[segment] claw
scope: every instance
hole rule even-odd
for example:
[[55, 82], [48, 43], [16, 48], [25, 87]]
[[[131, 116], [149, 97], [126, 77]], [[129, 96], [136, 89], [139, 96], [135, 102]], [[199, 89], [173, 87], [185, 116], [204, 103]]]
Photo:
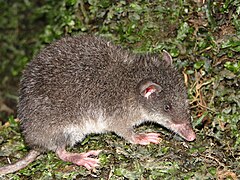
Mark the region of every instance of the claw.
[[99, 166], [100, 160], [96, 158], [92, 158], [88, 156], [94, 155], [92, 156], [96, 156], [102, 151], [100, 150], [94, 150], [84, 153], [72, 153], [68, 152], [64, 149], [60, 149], [62, 150], [57, 150], [56, 153], [58, 154], [59, 158], [65, 161], [71, 162], [77, 165], [86, 167], [89, 170], [93, 169]]
[[159, 138], [159, 134], [157, 133], [148, 133], [146, 134], [138, 134], [134, 136], [134, 143], [143, 145], [147, 145], [151, 143], [157, 144], [159, 143], [161, 139]]
[[77, 165], [86, 167], [88, 170], [94, 169], [94, 168], [98, 167], [100, 162], [99, 163], [99, 159], [89, 158], [82, 158], [84, 159], [80, 159], [74, 164], [78, 164]]

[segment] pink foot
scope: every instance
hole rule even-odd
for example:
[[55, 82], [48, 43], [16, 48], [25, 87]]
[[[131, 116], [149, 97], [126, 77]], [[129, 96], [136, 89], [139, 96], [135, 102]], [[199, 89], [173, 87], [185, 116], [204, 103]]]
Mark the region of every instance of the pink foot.
[[65, 160], [63, 161], [71, 162], [80, 166], [83, 166], [87, 168], [88, 170], [93, 169], [98, 166], [99, 166], [99, 159], [97, 159], [89, 157], [90, 156], [96, 156], [102, 151], [100, 150], [93, 150], [86, 153], [72, 153], [68, 152], [64, 149], [65, 150], [57, 150], [56, 154], [57, 153], [60, 159]]
[[145, 134], [136, 134], [134, 137], [134, 143], [137, 144], [143, 145], [147, 145], [151, 143], [158, 144], [160, 141], [159, 134], [157, 133], [149, 133]]

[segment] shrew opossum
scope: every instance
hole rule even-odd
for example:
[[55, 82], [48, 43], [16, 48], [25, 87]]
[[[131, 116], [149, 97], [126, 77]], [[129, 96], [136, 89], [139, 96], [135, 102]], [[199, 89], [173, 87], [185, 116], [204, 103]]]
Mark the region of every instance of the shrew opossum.
[[172, 58], [165, 50], [161, 59], [155, 55], [150, 55], [134, 54], [101, 38], [87, 35], [81, 35], [72, 37], [65, 37], [51, 44], [40, 52], [28, 65], [23, 74], [20, 86], [20, 95], [18, 109], [18, 115], [23, 136], [27, 145], [32, 149], [24, 159], [14, 164], [0, 168], [0, 175], [14, 172], [25, 167], [30, 163], [41, 153], [47, 151], [54, 151], [60, 159], [91, 169], [99, 165], [99, 159], [88, 156], [92, 155], [97, 156], [100, 151], [98, 150], [85, 153], [71, 153], [64, 150], [68, 146], [72, 146], [78, 142], [83, 140], [86, 135], [90, 133], [96, 133], [113, 132], [132, 143], [144, 145], [159, 142], [159, 134], [155, 133], [145, 133], [138, 134], [134, 133], [134, 127], [144, 122], [149, 121], [157, 123], [175, 132], [188, 141], [193, 141], [196, 136], [191, 125], [188, 107], [187, 94], [181, 75], [177, 71], [172, 65]]

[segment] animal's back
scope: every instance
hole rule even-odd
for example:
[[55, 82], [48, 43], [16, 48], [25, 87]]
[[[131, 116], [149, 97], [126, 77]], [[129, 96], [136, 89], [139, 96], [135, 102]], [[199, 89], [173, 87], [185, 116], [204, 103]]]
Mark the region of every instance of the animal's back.
[[[26, 70], [21, 81], [20, 102], [19, 108], [23, 102], [25, 107], [27, 105], [23, 101], [25, 99], [29, 96], [29, 102], [38, 99], [42, 102], [50, 100], [53, 103], [58, 103], [54, 106], [64, 106], [73, 108], [70, 103], [77, 103], [73, 101], [78, 101], [82, 106], [90, 101], [83, 102], [87, 99], [85, 98], [93, 100], [100, 99], [104, 92], [109, 91], [109, 86], [113, 85], [116, 78], [112, 79], [111, 78], [119, 69], [119, 65], [124, 57], [122, 55], [124, 51], [105, 40], [92, 36], [78, 36], [74, 37], [67, 37], [55, 42], [46, 48], [36, 57], [31, 61]], [[119, 56], [115, 53], [121, 50], [121, 56]], [[64, 104], [64, 102], [68, 102], [68, 104]]]

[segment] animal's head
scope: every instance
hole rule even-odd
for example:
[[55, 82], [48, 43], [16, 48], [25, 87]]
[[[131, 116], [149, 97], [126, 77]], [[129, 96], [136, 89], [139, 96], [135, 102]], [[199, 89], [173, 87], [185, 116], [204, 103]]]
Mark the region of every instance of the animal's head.
[[159, 68], [159, 73], [153, 72], [154, 76], [149, 75], [149, 78], [143, 79], [138, 85], [137, 92], [138, 90], [138, 101], [142, 109], [143, 117], [146, 120], [155, 122], [175, 132], [188, 141], [193, 141], [196, 137], [191, 125], [190, 118], [189, 107], [187, 97], [187, 91], [184, 85], [183, 79], [179, 73], [172, 65], [172, 59], [170, 55], [165, 51], [163, 53], [163, 60]]

